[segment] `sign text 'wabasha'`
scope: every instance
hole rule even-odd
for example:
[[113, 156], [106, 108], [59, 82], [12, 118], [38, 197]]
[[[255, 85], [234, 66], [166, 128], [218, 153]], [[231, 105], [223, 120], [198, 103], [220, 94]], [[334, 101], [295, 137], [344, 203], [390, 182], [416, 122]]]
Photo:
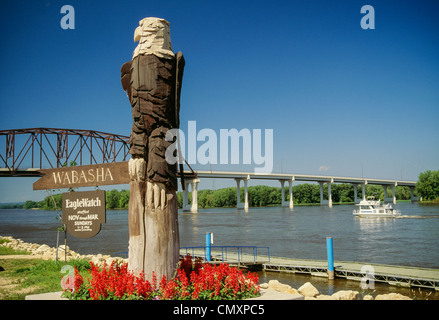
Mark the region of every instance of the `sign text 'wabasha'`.
[[53, 178], [53, 182], [58, 185], [70, 185], [80, 183], [96, 183], [98, 184], [102, 182], [110, 182], [114, 180], [113, 176], [111, 172], [110, 168], [105, 168], [96, 168], [85, 170], [73, 170], [65, 172], [52, 172]]

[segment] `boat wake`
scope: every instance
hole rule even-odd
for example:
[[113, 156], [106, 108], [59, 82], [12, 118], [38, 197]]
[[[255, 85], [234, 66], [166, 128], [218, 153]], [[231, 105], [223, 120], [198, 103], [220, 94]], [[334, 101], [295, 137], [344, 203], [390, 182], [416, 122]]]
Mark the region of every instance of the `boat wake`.
[[422, 219], [435, 218], [439, 218], [439, 215], [400, 215], [402, 216], [397, 216], [394, 218], [401, 219]]

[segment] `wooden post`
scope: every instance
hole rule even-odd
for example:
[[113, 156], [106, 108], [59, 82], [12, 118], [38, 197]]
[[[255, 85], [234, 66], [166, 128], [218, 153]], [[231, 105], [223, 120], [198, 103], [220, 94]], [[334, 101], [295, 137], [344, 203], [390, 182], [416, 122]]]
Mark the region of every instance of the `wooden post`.
[[138, 179], [130, 182], [130, 189], [129, 212], [128, 218], [129, 230], [129, 241], [128, 264], [130, 268], [137, 274], [144, 270], [144, 258], [145, 254], [143, 249], [145, 241], [146, 241], [144, 225], [144, 219], [145, 209], [144, 202], [146, 191], [146, 182]]

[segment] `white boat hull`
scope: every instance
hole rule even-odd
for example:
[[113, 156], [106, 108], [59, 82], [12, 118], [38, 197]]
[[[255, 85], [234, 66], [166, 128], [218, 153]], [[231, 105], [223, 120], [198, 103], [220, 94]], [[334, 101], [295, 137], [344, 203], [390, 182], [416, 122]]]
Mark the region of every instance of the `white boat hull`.
[[356, 216], [360, 217], [377, 218], [388, 218], [397, 217], [401, 215], [401, 213], [399, 212], [395, 212], [395, 211], [392, 213], [362, 213], [354, 212], [353, 215]]
[[358, 205], [358, 209], [353, 211], [353, 215], [360, 217], [364, 217], [389, 218], [401, 216], [401, 212], [398, 210], [394, 210], [390, 204], [380, 204], [380, 200], [374, 201], [376, 200], [371, 200], [362, 200]]

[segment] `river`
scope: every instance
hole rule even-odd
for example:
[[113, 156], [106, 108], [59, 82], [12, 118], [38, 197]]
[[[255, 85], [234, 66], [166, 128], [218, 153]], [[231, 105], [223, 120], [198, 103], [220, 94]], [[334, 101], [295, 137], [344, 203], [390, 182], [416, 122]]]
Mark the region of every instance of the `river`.
[[[359, 218], [352, 215], [353, 205], [335, 205], [331, 208], [324, 206], [295, 206], [293, 210], [277, 207], [250, 208], [248, 212], [231, 208], [200, 209], [197, 214], [179, 212], [179, 229], [181, 246], [204, 246], [206, 232], [214, 233], [214, 245], [248, 245], [270, 247], [270, 256], [326, 260], [326, 237], [333, 237], [334, 255], [335, 260], [408, 266], [439, 269], [439, 205], [433, 205], [405, 202], [398, 202], [394, 208], [402, 211], [402, 216], [397, 218]], [[59, 224], [55, 211], [8, 209], [0, 210], [0, 235], [19, 238], [27, 242], [44, 243], [55, 247], [57, 235], [56, 229]], [[106, 222], [97, 236], [89, 239], [77, 239], [67, 234], [67, 243], [71, 249], [82, 254], [113, 254], [119, 251], [127, 251], [128, 243], [128, 212], [124, 210], [107, 210]], [[309, 276], [261, 272], [260, 277], [262, 282], [271, 279], [278, 279], [295, 287], [309, 280]], [[358, 282], [353, 281], [339, 280], [328, 284], [328, 280], [312, 277], [311, 283], [320, 283], [319, 291], [330, 293], [335, 289], [346, 288], [359, 288]], [[433, 291], [429, 297], [436, 299], [439, 294]], [[395, 293], [394, 287], [384, 285], [384, 292], [390, 288]], [[64, 243], [64, 235], [60, 234], [60, 243]], [[410, 289], [400, 289], [404, 292]]]

